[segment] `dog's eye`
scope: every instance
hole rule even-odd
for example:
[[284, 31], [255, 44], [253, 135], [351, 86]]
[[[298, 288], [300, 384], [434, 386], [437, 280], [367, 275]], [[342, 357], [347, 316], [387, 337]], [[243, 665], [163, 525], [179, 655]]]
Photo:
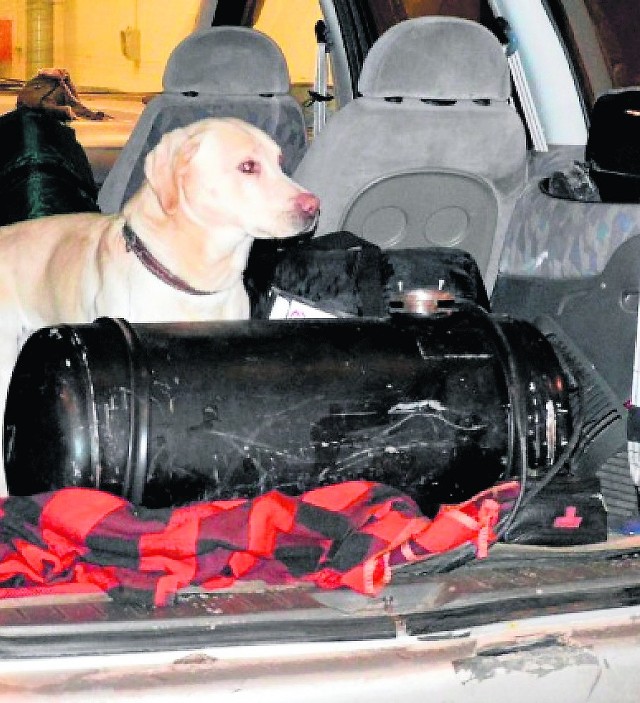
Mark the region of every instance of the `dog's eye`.
[[260, 167], [259, 163], [254, 160], [250, 159], [241, 163], [238, 168], [241, 173], [248, 174], [258, 174], [260, 171]]

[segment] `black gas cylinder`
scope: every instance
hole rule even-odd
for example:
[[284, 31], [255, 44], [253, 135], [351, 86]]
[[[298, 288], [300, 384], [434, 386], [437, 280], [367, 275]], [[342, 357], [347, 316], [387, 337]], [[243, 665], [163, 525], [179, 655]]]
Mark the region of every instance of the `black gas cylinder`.
[[442, 502], [457, 502], [525, 468], [536, 476], [552, 465], [571, 433], [571, 415], [564, 369], [547, 340], [529, 323], [491, 316], [479, 310], [455, 310], [432, 316], [397, 315], [386, 319], [295, 320], [133, 325], [106, 317], [91, 324], [45, 328], [33, 334], [23, 346], [12, 376], [5, 418], [5, 463], [10, 493], [24, 495], [70, 486], [91, 486], [115, 493], [148, 507], [174, 506], [192, 501], [254, 496], [274, 488], [293, 495], [315, 487], [357, 478], [378, 481], [397, 487], [415, 498], [426, 514], [432, 514]]

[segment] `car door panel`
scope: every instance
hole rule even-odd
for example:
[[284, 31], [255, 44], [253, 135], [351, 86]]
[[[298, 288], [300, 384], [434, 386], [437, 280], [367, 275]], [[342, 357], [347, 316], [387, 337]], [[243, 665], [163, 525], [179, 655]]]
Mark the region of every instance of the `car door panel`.
[[636, 327], [640, 263], [640, 205], [627, 203], [578, 202], [552, 197], [540, 188], [541, 179], [571, 165], [571, 157], [580, 157], [583, 152], [580, 148], [555, 149], [532, 166], [528, 184], [517, 205], [508, 231], [500, 266], [500, 273], [492, 298], [492, 307], [497, 312], [507, 312], [533, 320], [543, 313], [555, 319], [594, 364], [622, 402], [629, 399]]

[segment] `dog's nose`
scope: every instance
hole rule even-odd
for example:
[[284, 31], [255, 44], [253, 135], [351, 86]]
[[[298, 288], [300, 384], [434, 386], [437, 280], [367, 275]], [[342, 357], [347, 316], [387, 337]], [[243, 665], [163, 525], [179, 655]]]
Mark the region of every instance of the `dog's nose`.
[[295, 199], [295, 204], [300, 213], [309, 217], [315, 217], [319, 211], [320, 203], [319, 199], [314, 195], [308, 192], [298, 193]]

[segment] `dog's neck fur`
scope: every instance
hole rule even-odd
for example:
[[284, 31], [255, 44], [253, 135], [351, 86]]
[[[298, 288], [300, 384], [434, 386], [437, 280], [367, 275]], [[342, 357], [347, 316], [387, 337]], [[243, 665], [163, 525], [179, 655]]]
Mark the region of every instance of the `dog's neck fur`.
[[193, 288], [185, 281], [177, 276], [154, 257], [146, 246], [140, 239], [126, 220], [121, 231], [126, 244], [127, 250], [133, 252], [144, 266], [157, 278], [164, 283], [184, 293], [198, 296], [215, 294], [220, 291], [205, 291]]
[[245, 268], [253, 239], [243, 231], [234, 227], [222, 232], [218, 231], [215, 242], [207, 230], [184, 215], [179, 208], [173, 214], [163, 211], [152, 188], [145, 182], [139, 191], [125, 204], [122, 214], [136, 234], [153, 256], [166, 268], [194, 289], [205, 291], [221, 291], [237, 285]]

